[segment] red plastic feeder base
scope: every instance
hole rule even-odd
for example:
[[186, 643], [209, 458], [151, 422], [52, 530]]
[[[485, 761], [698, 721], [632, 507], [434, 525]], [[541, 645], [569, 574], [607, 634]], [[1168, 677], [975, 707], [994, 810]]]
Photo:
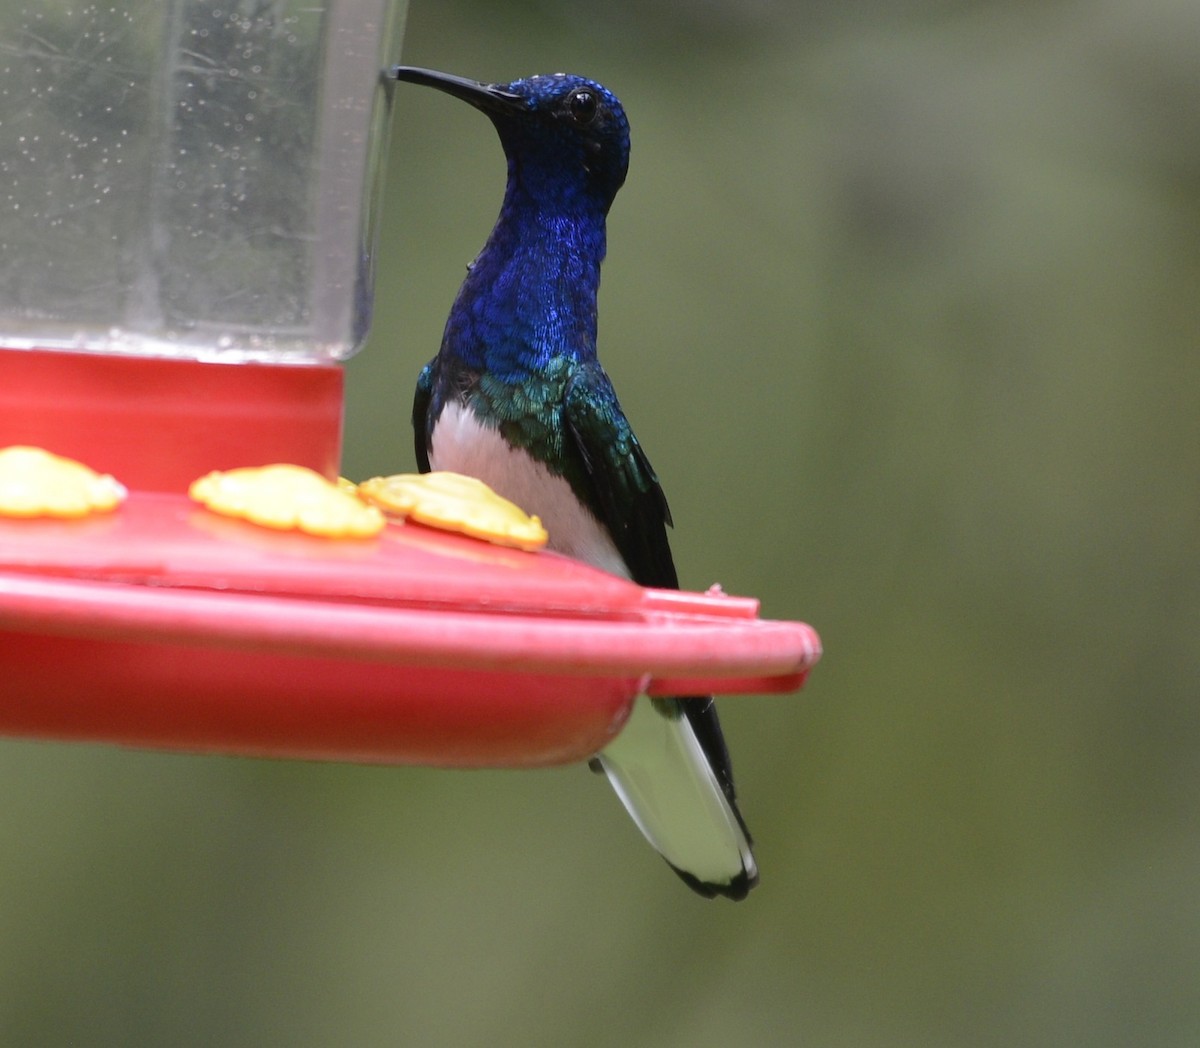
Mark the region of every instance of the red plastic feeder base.
[[[92, 388], [66, 362], [81, 355], [0, 352], [0, 444], [35, 443], [110, 472], [135, 490], [116, 512], [79, 521], [0, 520], [0, 734], [222, 753], [453, 766], [529, 766], [587, 759], [614, 738], [638, 694], [795, 691], [821, 652], [817, 635], [803, 623], [759, 621], [755, 600], [646, 589], [557, 555], [526, 553], [416, 526], [391, 526], [374, 540], [332, 541], [270, 530], [213, 515], [181, 494], [191, 480], [213, 468], [293, 460], [332, 473], [340, 428], [340, 372], [335, 368], [245, 367], [166, 361], [87, 359]], [[172, 444], [185, 443], [190, 425], [201, 453], [164, 457], [153, 445], [164, 403], [184, 401], [201, 380], [216, 401], [174, 421]], [[70, 372], [76, 410], [46, 428], [30, 410], [4, 419], [22, 384], [48, 403], [52, 386]], [[257, 403], [281, 426], [309, 426], [299, 454], [280, 446], [274, 427], [264, 427]], [[98, 434], [90, 446], [81, 418], [126, 432]], [[120, 413], [104, 408], [115, 382]], [[139, 460], [129, 433], [137, 433], [148, 454]], [[238, 394], [217, 396], [231, 382]]]

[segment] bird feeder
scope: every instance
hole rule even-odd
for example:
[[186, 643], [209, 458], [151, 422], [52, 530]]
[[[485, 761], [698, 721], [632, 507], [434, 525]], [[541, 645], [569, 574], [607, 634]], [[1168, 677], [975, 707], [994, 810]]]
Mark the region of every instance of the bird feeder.
[[587, 759], [618, 733], [637, 695], [793, 691], [821, 651], [816, 634], [804, 624], [761, 620], [750, 598], [645, 589], [565, 558], [411, 522], [341, 535], [280, 521], [224, 515], [188, 496], [200, 476], [287, 462], [334, 482], [341, 456], [342, 363], [363, 344], [371, 319], [375, 219], [387, 114], [378, 71], [396, 59], [404, 6], [388, 0], [128, 0], [120, 5], [9, 6], [0, 11], [4, 77], [0, 108], [0, 440], [20, 470], [82, 477], [84, 494], [19, 497], [0, 518], [0, 734], [239, 754], [457, 766], [527, 766]]

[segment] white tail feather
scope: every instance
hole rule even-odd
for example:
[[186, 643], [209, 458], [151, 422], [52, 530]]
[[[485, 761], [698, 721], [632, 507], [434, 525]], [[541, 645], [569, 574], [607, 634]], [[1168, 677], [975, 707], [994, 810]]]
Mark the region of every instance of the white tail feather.
[[725, 885], [743, 876], [753, 881], [758, 873], [749, 843], [687, 719], [681, 716], [669, 716], [657, 709], [649, 698], [639, 698], [624, 729], [598, 759], [625, 807], [647, 840], [670, 864], [706, 885]]

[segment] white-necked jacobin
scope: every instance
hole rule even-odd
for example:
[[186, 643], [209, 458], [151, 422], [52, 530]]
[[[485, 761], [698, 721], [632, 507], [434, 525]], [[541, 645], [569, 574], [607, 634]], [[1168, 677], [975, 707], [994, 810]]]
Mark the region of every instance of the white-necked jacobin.
[[[679, 587], [666, 532], [671, 520], [664, 494], [597, 358], [597, 293], [606, 244], [606, 215], [627, 174], [629, 125], [618, 99], [599, 83], [569, 74], [542, 75], [503, 84], [485, 84], [424, 69], [398, 66], [390, 77], [435, 88], [468, 102], [491, 117], [507, 156], [507, 185], [497, 224], [471, 266], [452, 307], [439, 352], [420, 374], [413, 408], [416, 460], [422, 473], [437, 468], [472, 475], [544, 522], [552, 549], [651, 587]], [[743, 898], [759, 879], [749, 836], [736, 804], [730, 762], [711, 697], [650, 700], [642, 697], [619, 735], [596, 759], [644, 835], [691, 888], [708, 897]]]

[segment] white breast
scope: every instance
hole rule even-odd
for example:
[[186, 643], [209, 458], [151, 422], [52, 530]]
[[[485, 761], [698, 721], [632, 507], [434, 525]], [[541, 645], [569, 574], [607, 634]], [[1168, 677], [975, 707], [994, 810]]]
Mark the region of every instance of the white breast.
[[478, 478], [526, 512], [538, 516], [549, 534], [548, 548], [628, 579], [629, 571], [606, 529], [576, 497], [567, 482], [530, 457], [525, 451], [509, 446], [497, 429], [482, 424], [468, 406], [452, 402], [444, 408], [435, 425], [430, 441], [429, 456], [431, 469], [453, 471]]

